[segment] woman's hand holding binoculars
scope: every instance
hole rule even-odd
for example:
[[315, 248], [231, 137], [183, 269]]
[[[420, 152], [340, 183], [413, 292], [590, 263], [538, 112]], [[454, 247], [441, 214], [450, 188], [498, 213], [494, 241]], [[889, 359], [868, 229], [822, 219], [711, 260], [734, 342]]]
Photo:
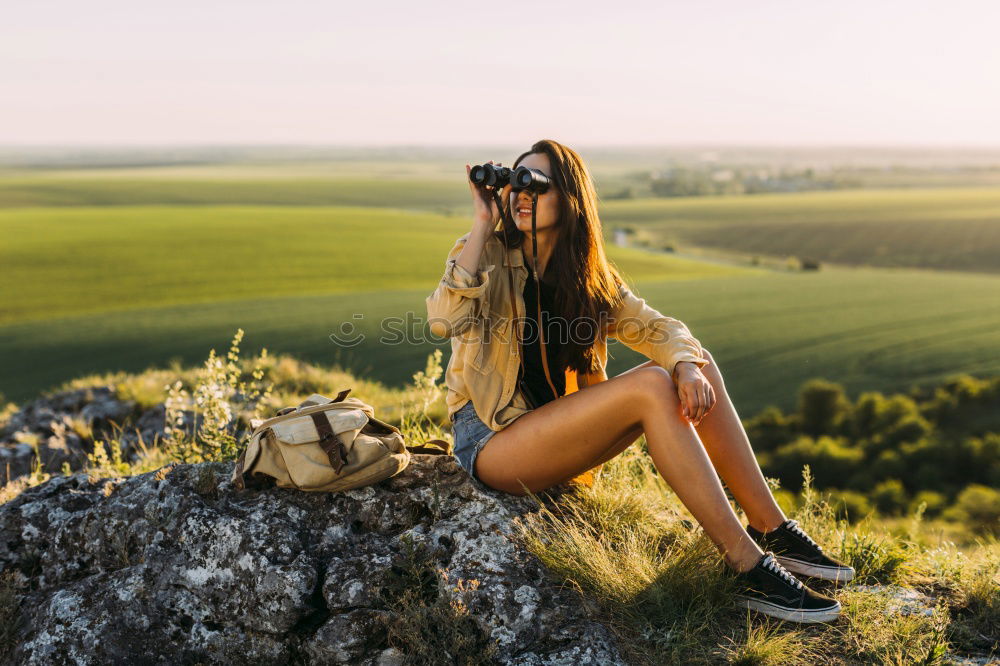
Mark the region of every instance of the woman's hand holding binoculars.
[[495, 201], [496, 190], [501, 189], [500, 201], [504, 200], [510, 190], [518, 191], [527, 190], [534, 197], [543, 194], [549, 190], [552, 185], [551, 178], [539, 170], [521, 166], [515, 169], [504, 167], [499, 163], [494, 164], [492, 160], [484, 164], [472, 166], [466, 164], [467, 175], [475, 209], [475, 218], [478, 225], [487, 226], [492, 230], [500, 219], [501, 213]]
[[[494, 197], [494, 185], [476, 181], [472, 176], [472, 166], [466, 163], [467, 178], [473, 200], [475, 226], [480, 227], [486, 227], [488, 231], [493, 229], [500, 220], [501, 214]], [[492, 165], [494, 161], [490, 160], [488, 164]], [[497, 167], [502, 166], [498, 162]]]

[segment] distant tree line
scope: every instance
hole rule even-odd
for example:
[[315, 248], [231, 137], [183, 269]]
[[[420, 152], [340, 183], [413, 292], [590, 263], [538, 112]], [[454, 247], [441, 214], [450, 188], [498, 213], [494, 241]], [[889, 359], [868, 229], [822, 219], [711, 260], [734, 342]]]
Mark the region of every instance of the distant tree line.
[[797, 490], [801, 487], [803, 465], [810, 465], [816, 488], [826, 490], [849, 518], [857, 520], [873, 510], [885, 515], [899, 515], [925, 504], [925, 517], [943, 517], [964, 522], [972, 531], [996, 533], [1000, 528], [1000, 416], [1000, 377], [982, 380], [963, 374], [931, 388], [914, 389], [908, 394], [863, 393], [853, 402], [847, 398], [841, 385], [818, 378], [805, 383], [799, 393], [797, 411], [788, 415], [772, 405], [744, 423], [765, 474], [780, 480], [783, 489]]
[[654, 195], [664, 197], [716, 195], [734, 195], [770, 192], [793, 192], [815, 190], [828, 190], [861, 186], [861, 181], [840, 176], [818, 174], [813, 168], [797, 169], [753, 168], [743, 167], [714, 167], [708, 168], [673, 167], [651, 173], [649, 175], [649, 185]]

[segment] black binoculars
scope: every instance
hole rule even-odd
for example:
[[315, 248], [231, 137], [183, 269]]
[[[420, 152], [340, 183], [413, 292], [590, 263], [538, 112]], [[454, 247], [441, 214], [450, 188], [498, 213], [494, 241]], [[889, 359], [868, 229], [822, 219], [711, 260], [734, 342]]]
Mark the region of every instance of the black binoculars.
[[491, 186], [497, 189], [503, 188], [509, 184], [514, 191], [528, 190], [534, 193], [541, 194], [545, 192], [551, 184], [551, 179], [538, 170], [521, 166], [516, 169], [491, 164], [475, 165], [470, 169], [470, 179], [474, 184]]

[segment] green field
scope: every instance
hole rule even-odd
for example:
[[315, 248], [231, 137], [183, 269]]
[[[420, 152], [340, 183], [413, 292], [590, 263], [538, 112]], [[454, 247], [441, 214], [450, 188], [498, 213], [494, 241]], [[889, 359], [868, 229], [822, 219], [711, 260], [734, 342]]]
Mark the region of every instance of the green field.
[[1000, 188], [952, 188], [919, 190], [853, 190], [726, 197], [698, 197], [607, 202], [603, 209], [604, 226], [634, 226], [655, 248], [669, 243], [780, 257], [792, 255], [843, 264], [894, 267], [914, 267], [983, 272], [1000, 272]]
[[[202, 360], [208, 347], [224, 348], [236, 327], [247, 330], [246, 348], [266, 347], [321, 363], [336, 363], [395, 385], [408, 381], [436, 342], [423, 333], [424, 298], [434, 288], [451, 241], [464, 231], [464, 223], [425, 215], [349, 209], [306, 209], [284, 210], [215, 208], [178, 210], [149, 209], [21, 211], [60, 219], [66, 229], [60, 257], [87, 244], [68, 230], [91, 236], [90, 246], [107, 248], [83, 261], [63, 260], [62, 270], [19, 268], [24, 292], [5, 289], [4, 301], [15, 304], [17, 314], [0, 327], [3, 372], [1, 391], [18, 401], [76, 375], [106, 370], [139, 370], [177, 358], [192, 364]], [[851, 392], [873, 389], [890, 390], [960, 372], [982, 375], [1000, 372], [1000, 277], [907, 270], [842, 269], [807, 273], [786, 273], [689, 262], [663, 255], [608, 248], [640, 294], [661, 312], [682, 319], [718, 360], [739, 409], [748, 415], [770, 402], [790, 409], [800, 382], [819, 375], [843, 382]], [[382, 344], [380, 324], [385, 317], [408, 317], [415, 344]], [[644, 360], [624, 346], [612, 343], [609, 373], [620, 372]], [[328, 336], [349, 320], [366, 338], [351, 348], [335, 345]], [[378, 250], [393, 260], [382, 264], [362, 260], [366, 232], [379, 239]], [[288, 231], [263, 250], [253, 241], [278, 224]], [[221, 230], [228, 221], [245, 231], [243, 242], [230, 244]], [[19, 246], [26, 255], [44, 256], [45, 244]], [[130, 236], [127, 246], [105, 247]], [[96, 229], [103, 229], [111, 238], [97, 238]], [[131, 257], [126, 268], [115, 257]], [[324, 236], [321, 221], [331, 226]]]
[[[901, 271], [885, 276], [876, 271], [860, 270], [842, 274], [780, 275], [753, 278], [723, 277], [711, 280], [637, 282], [637, 291], [663, 312], [682, 319], [717, 359], [740, 411], [748, 415], [770, 402], [791, 409], [800, 382], [820, 375], [844, 383], [853, 396], [862, 390], [891, 390], [961, 372], [982, 376], [999, 373], [1000, 292], [996, 278]], [[260, 299], [156, 308], [10, 324], [0, 328], [0, 349], [3, 356], [3, 390], [10, 398], [25, 399], [44, 387], [81, 374], [107, 370], [139, 370], [177, 357], [192, 364], [204, 359], [207, 348], [224, 349], [237, 326], [247, 330], [246, 349], [265, 347], [325, 364], [339, 362], [357, 372], [397, 384], [408, 381], [434, 346], [431, 340], [415, 345], [379, 344], [379, 322], [385, 316], [424, 317], [424, 298], [434, 283], [418, 289]], [[367, 338], [354, 348], [337, 347], [328, 337], [345, 321], [353, 321]], [[609, 372], [620, 372], [644, 359], [613, 342]]]
[[[867, 189], [720, 197], [650, 198], [602, 201], [602, 218], [607, 231], [618, 225], [638, 230], [638, 239], [656, 249], [670, 244], [679, 249], [706, 248], [745, 258], [755, 255], [777, 258], [794, 256], [847, 265], [926, 268], [1000, 273], [1000, 187], [960, 187]], [[75, 207], [246, 205], [253, 206], [357, 206], [428, 212], [465, 219], [470, 209], [468, 190], [461, 176], [464, 166], [434, 160], [427, 163], [355, 161], [324, 164], [182, 166], [173, 167], [0, 171], [0, 208]], [[600, 191], [613, 192], [628, 181], [622, 165], [612, 161], [595, 170]]]
[[[322, 363], [336, 363], [394, 384], [408, 381], [437, 342], [418, 337], [412, 344], [382, 344], [379, 323], [386, 317], [425, 317], [424, 297], [437, 285], [450, 244], [469, 228], [467, 188], [448, 164], [354, 162], [346, 164], [187, 166], [94, 169], [8, 170], [0, 175], [0, 392], [19, 402], [80, 374], [110, 370], [139, 370], [176, 359], [196, 364], [210, 347], [224, 348], [237, 327], [245, 328], [247, 349], [265, 347]], [[769, 403], [791, 408], [799, 382], [818, 375], [844, 383], [851, 392], [874, 389], [897, 390], [959, 372], [985, 376], [1000, 369], [1000, 276], [988, 274], [1000, 270], [1000, 189], [968, 188], [817, 193], [603, 202], [605, 230], [619, 224], [633, 225], [646, 240], [678, 243], [679, 249], [705, 253], [715, 248], [780, 255], [835, 256], [845, 264], [882, 262], [968, 271], [852, 268], [825, 265], [821, 271], [804, 273], [750, 267], [739, 261], [697, 261], [666, 253], [607, 246], [610, 255], [639, 293], [663, 313], [682, 319], [717, 358], [741, 413], [748, 414]], [[352, 348], [335, 345], [329, 337], [345, 320], [357, 324], [366, 341]], [[612, 345], [612, 374], [644, 360], [621, 345]]]
[[[472, 222], [432, 214], [370, 208], [334, 207], [148, 207], [89, 207], [0, 210], [0, 230], [5, 240], [0, 253], [5, 278], [0, 286], [0, 323], [139, 307], [316, 294], [391, 291], [423, 284], [433, 289], [444, 268], [444, 260], [456, 238], [468, 231]], [[754, 272], [745, 268], [687, 261], [633, 249], [611, 247], [608, 252], [631, 278], [691, 278]]]
[[297, 179], [293, 181], [226, 180], [222, 181], [176, 180], [119, 180], [89, 179], [41, 180], [36, 179], [0, 181], [0, 207], [60, 206], [185, 205], [223, 204], [260, 205], [330, 205], [396, 207], [405, 209], [449, 211], [468, 204], [469, 193], [452, 183], [444, 182], [407, 180], [387, 183], [379, 180], [349, 177], [333, 181]]

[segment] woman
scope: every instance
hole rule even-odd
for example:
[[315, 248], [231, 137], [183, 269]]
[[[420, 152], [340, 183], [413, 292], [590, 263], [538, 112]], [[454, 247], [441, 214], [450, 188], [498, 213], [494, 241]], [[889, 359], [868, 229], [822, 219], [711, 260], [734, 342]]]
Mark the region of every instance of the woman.
[[[633, 294], [605, 257], [595, 187], [579, 154], [555, 141], [542, 140], [517, 159], [514, 165], [535, 169], [551, 183], [535, 202], [530, 192], [505, 186], [500, 197], [492, 188], [469, 181], [475, 212], [472, 230], [457, 240], [446, 261], [444, 277], [426, 301], [431, 332], [452, 339], [452, 354], [446, 373], [448, 409], [453, 423], [456, 458], [473, 477], [495, 489], [518, 495], [551, 488], [613, 459], [644, 434], [655, 467], [700, 524], [743, 584], [739, 604], [780, 618], [803, 622], [832, 621], [840, 612], [840, 603], [809, 589], [788, 571], [843, 582], [853, 577], [853, 569], [827, 556], [777, 505], [759, 467], [715, 361], [681, 321], [662, 315]], [[610, 379], [606, 378], [606, 337], [614, 337], [651, 360]], [[750, 519], [745, 530], [727, 500], [717, 474], [721, 476]], [[535, 295], [541, 296], [542, 326], [537, 321]], [[570, 335], [552, 334], [553, 319]], [[575, 377], [580, 390], [566, 391]], [[545, 332], [545, 356], [538, 332]]]

